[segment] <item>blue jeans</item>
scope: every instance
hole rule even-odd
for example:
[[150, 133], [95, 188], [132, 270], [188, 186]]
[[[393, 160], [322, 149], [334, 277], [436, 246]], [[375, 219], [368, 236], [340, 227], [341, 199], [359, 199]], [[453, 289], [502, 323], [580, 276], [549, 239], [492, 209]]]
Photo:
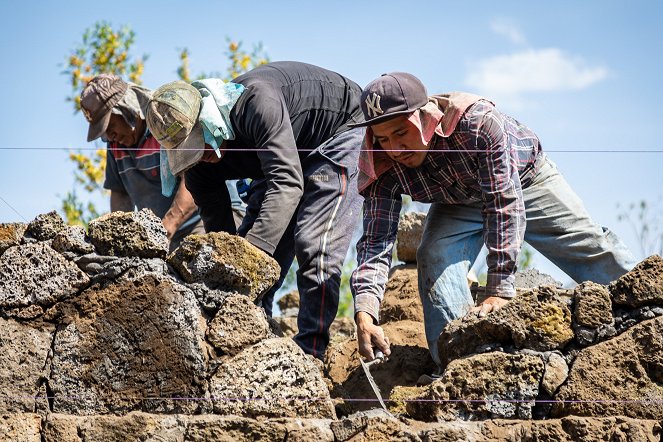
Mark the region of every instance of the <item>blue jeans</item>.
[[[589, 280], [605, 285], [632, 269], [636, 263], [632, 254], [613, 232], [594, 223], [589, 216], [582, 202], [559, 172], [555, 164], [546, 158], [532, 183], [523, 190], [526, 212], [526, 223], [525, 241], [555, 264], [575, 281], [580, 282]], [[440, 333], [449, 322], [464, 315], [474, 305], [467, 279], [469, 269], [479, 253], [483, 244], [483, 218], [481, 214], [482, 204], [460, 205], [433, 203], [428, 213], [420, 246], [417, 253], [419, 291], [423, 306], [426, 337], [433, 360], [439, 365], [437, 342]]]

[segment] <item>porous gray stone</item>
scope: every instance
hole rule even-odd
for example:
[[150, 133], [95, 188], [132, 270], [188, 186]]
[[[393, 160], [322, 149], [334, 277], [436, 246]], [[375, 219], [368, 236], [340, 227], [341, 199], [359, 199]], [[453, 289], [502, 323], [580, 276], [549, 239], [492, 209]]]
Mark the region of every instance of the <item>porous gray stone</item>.
[[30, 236], [40, 241], [45, 241], [53, 239], [59, 232], [65, 229], [66, 225], [61, 216], [54, 211], [52, 211], [45, 214], [38, 215], [27, 227], [25, 234]]
[[5, 308], [26, 307], [35, 304], [43, 306], [51, 305], [76, 293], [89, 283], [89, 278], [74, 264], [67, 260], [45, 243], [32, 243], [9, 248], [0, 258], [0, 306]]
[[159, 218], [150, 209], [143, 209], [137, 212], [112, 212], [89, 222], [89, 237], [99, 254], [125, 257], [158, 258], [165, 259], [168, 251], [169, 244], [165, 228]]
[[214, 405], [215, 413], [226, 415], [232, 414], [248, 417], [264, 416], [269, 417], [335, 418], [334, 408], [320, 370], [314, 362], [289, 338], [274, 338], [265, 340], [244, 350], [220, 366], [210, 381], [210, 391]]
[[0, 413], [34, 412], [36, 400], [35, 398], [40, 390], [41, 381], [47, 377], [46, 368], [55, 328], [52, 324], [39, 322], [31, 323], [24, 323], [0, 318]]
[[424, 222], [426, 217], [426, 213], [418, 212], [408, 212], [403, 215], [399, 221], [396, 245], [397, 255], [398, 259], [407, 263], [412, 263], [416, 262], [416, 253], [422, 238]]
[[208, 341], [216, 348], [226, 354], [235, 354], [246, 347], [273, 336], [264, 310], [251, 302], [246, 296], [234, 295], [226, 298], [223, 304], [210, 324], [207, 334]]
[[53, 240], [52, 245], [53, 248], [60, 253], [70, 252], [75, 255], [81, 255], [94, 252], [94, 246], [88, 241], [85, 229], [80, 226], [67, 226], [56, 234]]
[[247, 296], [254, 302], [259, 301], [264, 293], [278, 280], [280, 268], [277, 262], [264, 252], [252, 245], [243, 238], [223, 232], [215, 232], [202, 235], [191, 235], [186, 238], [174, 253], [168, 257], [168, 263], [172, 265], [187, 283], [203, 283], [213, 289], [220, 290], [229, 294], [233, 293]]

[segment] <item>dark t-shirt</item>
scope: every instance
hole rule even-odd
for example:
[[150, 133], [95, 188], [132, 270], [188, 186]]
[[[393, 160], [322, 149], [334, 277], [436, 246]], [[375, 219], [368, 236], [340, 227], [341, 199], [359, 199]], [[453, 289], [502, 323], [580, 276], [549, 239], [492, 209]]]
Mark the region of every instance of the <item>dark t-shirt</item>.
[[[205, 196], [214, 185], [202, 177], [215, 170], [224, 175], [224, 179], [243, 178], [267, 178], [267, 189], [258, 218], [246, 237], [253, 244], [267, 251], [274, 249], [296, 209], [303, 191], [302, 162], [333, 136], [348, 130], [348, 123], [364, 121], [359, 103], [361, 86], [339, 74], [316, 66], [297, 62], [273, 62], [254, 69], [234, 79], [234, 83], [242, 84], [246, 89], [233, 108], [230, 115], [236, 138], [228, 143], [222, 160], [214, 166], [198, 165], [187, 174], [187, 185], [199, 205], [206, 227], [219, 224], [215, 218], [224, 216], [218, 206], [206, 205], [206, 201], [215, 199], [212, 195]], [[323, 153], [333, 161], [333, 153]]]
[[[150, 133], [146, 132], [145, 136], [140, 140], [138, 144], [130, 149], [118, 143], [108, 143], [105, 181], [104, 188], [114, 191], [121, 191], [127, 193], [138, 210], [149, 207], [160, 219], [164, 216], [171, 206], [175, 193], [170, 197], [164, 197], [161, 192], [160, 167], [160, 145]], [[200, 218], [196, 212], [192, 217], [183, 224], [180, 229], [184, 228]]]

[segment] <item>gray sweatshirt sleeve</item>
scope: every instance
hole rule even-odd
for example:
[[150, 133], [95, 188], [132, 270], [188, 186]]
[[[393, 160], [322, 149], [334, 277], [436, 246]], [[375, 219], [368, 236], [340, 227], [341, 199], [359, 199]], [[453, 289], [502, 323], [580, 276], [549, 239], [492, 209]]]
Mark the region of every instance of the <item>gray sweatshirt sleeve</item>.
[[239, 119], [246, 135], [245, 139], [252, 140], [255, 145], [244, 147], [257, 149], [257, 154], [267, 185], [265, 196], [257, 218], [253, 226], [246, 236], [247, 240], [264, 251], [272, 254], [291, 220], [303, 194], [303, 174], [295, 139], [287, 109], [283, 98], [278, 92], [264, 87], [255, 93], [247, 102]]

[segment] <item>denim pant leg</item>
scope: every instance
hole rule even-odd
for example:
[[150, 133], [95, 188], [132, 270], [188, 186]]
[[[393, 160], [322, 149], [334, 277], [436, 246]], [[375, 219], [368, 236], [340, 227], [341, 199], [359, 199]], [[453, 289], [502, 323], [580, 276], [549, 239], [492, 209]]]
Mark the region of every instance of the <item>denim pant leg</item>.
[[552, 161], [547, 158], [531, 185], [522, 191], [525, 200], [527, 223], [525, 239], [530, 245], [549, 259], [574, 280], [578, 283], [589, 280], [602, 284], [606, 284], [616, 279], [634, 267], [636, 262], [634, 257], [624, 244], [612, 231], [595, 223], [590, 217], [581, 200], [571, 188]]
[[[363, 132], [349, 131], [332, 140], [331, 144], [348, 149], [345, 153], [329, 154], [334, 160], [320, 154], [310, 157], [304, 166], [305, 184], [304, 194], [298, 210], [295, 234], [295, 252], [299, 266], [297, 281], [300, 298], [300, 308], [298, 316], [298, 333], [293, 339], [307, 353], [319, 358], [323, 357], [329, 341], [329, 327], [337, 315], [342, 267], [355, 228], [359, 220], [362, 198], [358, 193], [356, 181], [356, 163]], [[355, 164], [351, 170], [341, 164]]]
[[420, 297], [422, 301], [426, 336], [431, 355], [436, 364], [440, 365], [437, 342], [440, 333], [449, 322], [462, 316], [474, 305], [468, 285], [467, 275], [470, 268], [480, 251], [483, 244], [483, 222], [480, 205], [453, 205], [434, 203], [430, 208], [425, 223], [421, 243], [417, 251], [418, 281]]

